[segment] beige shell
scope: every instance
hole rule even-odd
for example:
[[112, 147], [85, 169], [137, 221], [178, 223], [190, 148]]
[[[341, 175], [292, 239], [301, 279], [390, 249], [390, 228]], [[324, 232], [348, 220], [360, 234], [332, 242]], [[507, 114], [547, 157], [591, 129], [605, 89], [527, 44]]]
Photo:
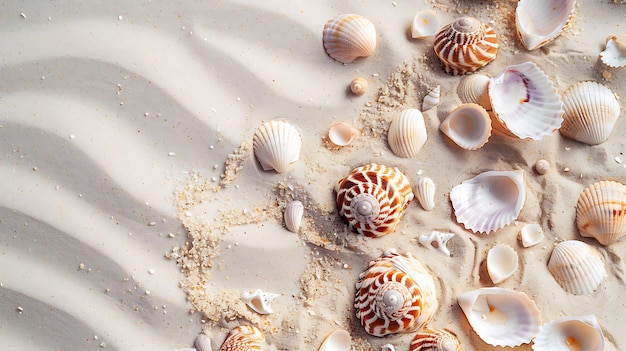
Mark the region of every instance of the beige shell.
[[490, 26], [472, 17], [461, 17], [443, 27], [435, 37], [434, 46], [434, 50], [441, 62], [445, 71], [450, 74], [455, 75], [461, 75], [475, 71], [493, 61], [496, 57], [498, 46], [498, 42], [496, 34]]
[[480, 105], [488, 111], [491, 110], [491, 103], [489, 99], [488, 89], [490, 78], [486, 75], [475, 73], [464, 77], [460, 82], [457, 88], [457, 94], [463, 103], [474, 103]]
[[303, 215], [304, 211], [304, 207], [301, 201], [296, 200], [288, 203], [285, 209], [284, 214], [284, 219], [286, 228], [291, 232], [298, 233]]
[[550, 170], [550, 164], [547, 160], [543, 159], [540, 159], [535, 162], [534, 167], [535, 172], [540, 175], [544, 175], [548, 173]]
[[605, 268], [604, 263], [600, 254], [596, 249], [589, 245], [580, 241], [572, 240], [568, 240], [557, 244], [554, 248], [548, 263], [548, 269], [555, 279], [564, 290], [575, 295], [585, 295], [593, 293], [598, 287], [607, 274]]
[[279, 173], [283, 173], [287, 171], [289, 164], [298, 160], [302, 143], [302, 139], [300, 134], [296, 127], [285, 121], [279, 120], [272, 120], [261, 125], [254, 134], [253, 139], [253, 149], [256, 157], [264, 170], [274, 169]]
[[535, 223], [529, 223], [522, 226], [520, 231], [519, 236], [523, 246], [526, 247], [530, 247], [536, 245], [543, 240], [544, 236], [543, 230], [539, 224]]
[[441, 88], [439, 84], [436, 87], [432, 89], [424, 96], [421, 108], [422, 112], [429, 110], [438, 105], [440, 100], [440, 92]]
[[374, 52], [376, 45], [376, 30], [374, 24], [370, 21], [362, 16], [355, 14], [344, 14], [331, 18], [325, 25], [323, 31], [323, 45], [328, 55], [332, 58], [340, 62], [345, 64], [353, 62], [356, 58], [369, 56]]
[[422, 113], [416, 109], [407, 109], [403, 111], [391, 121], [388, 132], [388, 142], [391, 149], [395, 155], [404, 158], [410, 158], [416, 156], [427, 140], [427, 135], [425, 123]]
[[449, 113], [447, 117], [440, 123], [439, 129], [455, 143], [460, 147], [469, 150], [475, 150], [481, 148], [488, 140], [491, 135], [492, 128], [491, 125], [491, 119], [487, 111], [479, 105], [472, 103], [466, 103], [459, 106]]
[[349, 124], [344, 122], [335, 122], [330, 125], [327, 133], [327, 137], [330, 142], [335, 145], [341, 147], [349, 145], [360, 133], [356, 128]]
[[590, 185], [581, 192], [577, 205], [576, 218], [576, 224], [582, 236], [595, 238], [601, 245], [610, 245], [616, 242], [626, 234], [626, 185], [615, 181], [600, 181]]
[[423, 234], [418, 237], [419, 243], [430, 250], [436, 251], [441, 253], [449, 257], [451, 253], [447, 247], [447, 242], [456, 235], [453, 233], [446, 233], [437, 231], [433, 231], [430, 235]]
[[567, 26], [575, 7], [576, 0], [519, 0], [516, 11], [516, 25], [518, 35], [524, 46], [529, 50], [533, 50], [541, 47], [553, 40], [562, 33], [563, 29]]
[[597, 351], [604, 351], [604, 336], [601, 328], [595, 316], [593, 315], [565, 317], [550, 322], [543, 325], [539, 333], [533, 341], [533, 351], [570, 351], [574, 350]]
[[262, 346], [265, 342], [265, 337], [260, 330], [253, 326], [243, 325], [244, 326], [239, 326], [232, 329], [218, 351], [258, 351], [262, 350]]
[[361, 77], [357, 77], [351, 81], [350, 88], [351, 92], [356, 95], [360, 96], [366, 93], [368, 88], [368, 81]]
[[416, 334], [411, 342], [409, 350], [412, 351], [463, 351], [462, 345], [455, 334], [446, 329], [430, 328], [426, 328], [416, 333]]
[[515, 250], [511, 247], [505, 244], [498, 244], [488, 251], [487, 258], [487, 267], [488, 273], [493, 283], [497, 284], [503, 281], [515, 273], [518, 268], [518, 256]]
[[211, 342], [211, 341], [210, 337], [204, 334], [199, 334], [196, 338], [194, 342], [194, 348], [198, 351], [212, 351]]
[[435, 205], [435, 198], [436, 186], [434, 182], [431, 178], [425, 177], [420, 177], [417, 185], [415, 194], [418, 201], [424, 210], [429, 211], [433, 210]]
[[439, 19], [437, 15], [434, 11], [430, 10], [422, 10], [415, 15], [412, 22], [411, 27], [411, 34], [413, 38], [420, 38], [418, 39], [434, 36], [438, 32], [440, 28], [440, 24]]
[[351, 341], [351, 336], [347, 331], [340, 329], [337, 330], [335, 330], [327, 335], [319, 347], [318, 351], [350, 351]]
[[620, 34], [609, 36], [606, 40], [606, 45], [605, 50], [600, 53], [600, 58], [602, 62], [608, 66], [616, 68], [621, 67], [626, 67], [626, 35]]

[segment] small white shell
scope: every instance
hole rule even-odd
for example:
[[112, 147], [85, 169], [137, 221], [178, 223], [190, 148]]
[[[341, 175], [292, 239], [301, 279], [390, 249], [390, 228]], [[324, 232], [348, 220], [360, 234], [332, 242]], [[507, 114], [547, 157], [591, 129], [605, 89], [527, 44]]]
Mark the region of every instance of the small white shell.
[[251, 309], [260, 314], [270, 314], [274, 312], [271, 307], [271, 303], [281, 294], [276, 294], [267, 292], [263, 292], [261, 289], [257, 289], [252, 293], [246, 292], [242, 293], [241, 300], [248, 305]]
[[525, 224], [522, 228], [520, 232], [520, 238], [524, 247], [530, 247], [535, 245], [542, 241], [544, 237], [543, 231], [540, 225], [535, 223], [528, 223], [530, 224]]
[[423, 234], [419, 236], [418, 240], [420, 244], [431, 250], [437, 251], [449, 257], [450, 256], [450, 252], [446, 245], [448, 241], [456, 235], [453, 233], [446, 233], [434, 231], [429, 235]]
[[440, 28], [441, 28], [439, 19], [435, 12], [431, 10], [422, 10], [416, 14], [412, 22], [411, 27], [411, 34], [413, 38], [423, 38], [430, 37], [436, 35]]
[[425, 177], [421, 177], [418, 181], [415, 194], [419, 203], [426, 211], [430, 211], [434, 209], [435, 203], [435, 198], [436, 186], [434, 182], [431, 178]]
[[288, 230], [297, 234], [300, 227], [304, 211], [304, 207], [301, 201], [296, 201], [289, 202], [287, 205], [284, 212], [284, 217], [285, 225]]
[[337, 146], [347, 146], [359, 135], [359, 131], [351, 125], [347, 123], [343, 122], [336, 122], [331, 124], [328, 130], [327, 136], [329, 141], [333, 144]]
[[339, 329], [332, 332], [326, 336], [319, 348], [319, 351], [350, 351], [351, 339], [350, 335], [346, 330]]
[[339, 15], [329, 20], [325, 25], [323, 31], [323, 45], [328, 55], [338, 61], [345, 64], [353, 62], [358, 57], [363, 57], [370, 56], [376, 48], [376, 30], [373, 23], [360, 15], [352, 14], [346, 14], [344, 15]]
[[475, 150], [482, 147], [488, 140], [491, 135], [491, 119], [487, 111], [479, 105], [472, 103], [466, 103], [459, 106], [449, 113], [447, 117], [440, 123], [439, 129], [455, 143], [459, 146], [467, 150]]
[[204, 334], [199, 334], [196, 338], [194, 342], [194, 348], [198, 351], [212, 351], [211, 342], [211, 341], [210, 337]]
[[422, 113], [416, 109], [405, 109], [398, 116], [394, 118], [390, 124], [388, 134], [388, 142], [390, 147], [395, 155], [404, 158], [410, 158], [415, 156], [425, 143], [427, 139], [427, 135], [425, 123]]
[[487, 255], [487, 267], [488, 273], [493, 283], [497, 284], [503, 281], [515, 273], [518, 268], [518, 256], [513, 248], [505, 244], [499, 244], [490, 249]]
[[574, 0], [520, 0], [517, 6], [516, 13], [516, 24], [518, 35], [524, 46], [529, 50], [533, 50], [545, 45], [557, 37], [567, 25], [574, 10], [576, 1]]
[[590, 294], [595, 291], [607, 274], [600, 253], [594, 248], [584, 242], [573, 240], [568, 240], [557, 244], [554, 248], [548, 263], [548, 269], [555, 279], [564, 290], [575, 295], [585, 295]]
[[605, 50], [600, 53], [600, 57], [603, 63], [611, 67], [617, 68], [626, 66], [626, 35], [618, 34], [609, 36], [606, 40], [606, 46]]
[[386, 344], [385, 344], [381, 347], [381, 351], [395, 351], [395, 348], [393, 344], [389, 343]]
[[302, 139], [300, 134], [296, 127], [285, 121], [277, 120], [274, 120], [264, 123], [258, 128], [253, 137], [253, 149], [256, 157], [264, 170], [274, 169], [279, 173], [284, 173], [288, 168], [289, 164], [298, 160], [302, 143]]
[[565, 317], [550, 322], [543, 325], [539, 333], [534, 340], [533, 351], [570, 351], [575, 350], [596, 351], [600, 351], [604, 350], [604, 336], [601, 328], [594, 314], [583, 316]]
[[540, 159], [535, 162], [534, 166], [534, 170], [540, 175], [544, 175], [548, 173], [550, 169], [550, 164], [547, 160], [543, 159]]
[[356, 95], [359, 96], [365, 94], [368, 88], [368, 81], [361, 77], [357, 77], [351, 81], [350, 88], [351, 92]]
[[464, 77], [460, 82], [457, 88], [457, 94], [463, 103], [475, 103], [483, 107], [487, 111], [491, 110], [491, 103], [489, 99], [488, 89], [490, 78], [486, 75], [475, 73]]
[[576, 223], [581, 235], [585, 237], [594, 237], [601, 245], [610, 245], [616, 242], [626, 235], [626, 185], [615, 181], [599, 181], [588, 186], [581, 193], [577, 202]]
[[438, 105], [440, 100], [440, 85], [437, 85], [436, 87], [432, 89], [424, 96], [421, 108], [422, 112], [429, 110], [434, 107]]

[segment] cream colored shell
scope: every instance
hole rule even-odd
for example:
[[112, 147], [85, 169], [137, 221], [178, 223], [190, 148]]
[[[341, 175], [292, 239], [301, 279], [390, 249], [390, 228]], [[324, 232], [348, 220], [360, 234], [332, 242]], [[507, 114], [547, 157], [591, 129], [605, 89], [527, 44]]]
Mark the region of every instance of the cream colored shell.
[[391, 149], [395, 155], [404, 158], [410, 158], [416, 156], [427, 140], [427, 134], [424, 119], [422, 113], [416, 109], [407, 109], [403, 111], [391, 121], [388, 132], [388, 142]]
[[285, 121], [279, 120], [273, 120], [264, 123], [255, 131], [253, 138], [253, 149], [256, 157], [264, 170], [269, 170], [273, 169], [282, 174], [288, 170], [289, 164], [298, 160], [302, 143], [302, 139], [300, 134], [296, 127]]
[[585, 295], [593, 293], [606, 276], [606, 272], [602, 258], [599, 252], [591, 246], [583, 242], [574, 240], [568, 240], [557, 244], [554, 248], [548, 263], [548, 269], [555, 279], [564, 290], [575, 295]]
[[606, 45], [605, 50], [600, 53], [600, 57], [602, 62], [608, 66], [616, 68], [626, 66], [626, 35], [620, 34], [609, 36], [606, 40]]
[[418, 237], [419, 243], [430, 250], [436, 251], [441, 253], [449, 257], [451, 253], [447, 247], [447, 242], [456, 235], [453, 233], [446, 233], [437, 231], [433, 231], [430, 235], [423, 234]]
[[434, 182], [431, 178], [425, 177], [419, 177], [416, 189], [415, 194], [418, 201], [424, 210], [429, 211], [433, 210], [435, 206], [435, 198], [436, 186]]
[[526, 247], [530, 247], [536, 245], [543, 240], [544, 236], [543, 230], [539, 224], [535, 223], [529, 223], [524, 225], [523, 225], [520, 231], [519, 236], [523, 246]]
[[430, 10], [422, 10], [415, 15], [411, 24], [411, 34], [413, 38], [420, 38], [418, 39], [434, 36], [439, 31], [440, 27], [440, 23], [439, 19], [437, 15], [434, 11]]
[[576, 0], [519, 0], [516, 11], [516, 25], [518, 35], [524, 46], [529, 50], [533, 50], [541, 47], [553, 40], [562, 33], [563, 29], [567, 26], [575, 7]]
[[480, 148], [487, 143], [492, 131], [491, 123], [491, 119], [487, 111], [479, 105], [472, 103], [466, 103], [459, 106], [449, 113], [447, 117], [441, 123], [439, 129], [455, 143], [460, 147], [469, 150], [475, 150]]
[[576, 212], [576, 224], [582, 236], [595, 238], [601, 245], [610, 245], [616, 242], [626, 234], [626, 185], [615, 181], [600, 181], [590, 185], [581, 192], [577, 205]]
[[462, 79], [457, 87], [457, 94], [463, 103], [474, 103], [480, 105], [487, 111], [491, 110], [491, 103], [489, 99], [488, 89], [490, 78], [487, 76], [482, 74], [474, 73], [466, 76]]
[[328, 55], [332, 58], [340, 62], [345, 64], [353, 62], [356, 58], [369, 56], [374, 52], [376, 45], [376, 30], [374, 24], [370, 21], [362, 16], [355, 14], [344, 14], [331, 18], [325, 25], [323, 31], [323, 45]]
[[360, 96], [366, 93], [368, 88], [368, 81], [361, 77], [357, 77], [351, 81], [350, 88], [351, 92], [356, 95]]
[[487, 255], [487, 267], [488, 273], [493, 283], [497, 284], [503, 281], [515, 273], [518, 268], [518, 256], [515, 250], [507, 244], [499, 244], [490, 249]]
[[319, 347], [318, 351], [350, 351], [351, 342], [351, 338], [350, 334], [346, 331], [342, 329], [337, 329], [328, 334], [323, 341]]
[[577, 350], [600, 351], [604, 350], [604, 336], [601, 328], [595, 316], [593, 315], [565, 317], [547, 323], [542, 326], [539, 333], [533, 341], [533, 351], [568, 351]]
[[250, 308], [256, 312], [260, 314], [269, 314], [273, 313], [273, 309], [270, 307], [273, 301], [281, 295], [279, 294], [265, 292], [260, 289], [256, 289], [253, 293], [243, 292], [241, 296], [241, 300]]
[[296, 200], [288, 203], [285, 209], [283, 217], [284, 219], [286, 228], [291, 232], [298, 233], [301, 223], [304, 212], [304, 207], [301, 201]]

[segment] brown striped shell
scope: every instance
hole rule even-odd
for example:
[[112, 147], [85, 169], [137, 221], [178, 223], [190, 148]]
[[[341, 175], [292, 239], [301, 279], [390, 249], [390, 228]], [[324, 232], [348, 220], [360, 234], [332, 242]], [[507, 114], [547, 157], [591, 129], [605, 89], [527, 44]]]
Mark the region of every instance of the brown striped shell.
[[243, 325], [245, 326], [239, 326], [231, 330], [225, 341], [220, 347], [219, 351], [254, 351], [262, 349], [262, 345], [265, 341], [265, 337], [260, 330], [253, 326]]
[[374, 261], [370, 262], [368, 269], [360, 274], [356, 287], [355, 305], [356, 315], [367, 333], [376, 336], [382, 336], [394, 333], [407, 333], [414, 332], [424, 327], [433, 317], [438, 307], [438, 303], [433, 278], [422, 264], [410, 253], [401, 254], [390, 248]]
[[472, 17], [462, 17], [443, 27], [435, 37], [434, 46], [435, 53], [439, 58], [446, 72], [453, 75], [462, 75], [469, 72], [473, 72], [493, 61], [496, 57], [498, 46], [498, 42], [497, 37], [493, 29], [488, 25]]
[[340, 215], [343, 216], [353, 230], [368, 237], [379, 237], [394, 232], [405, 210], [414, 196], [407, 177], [397, 168], [372, 163], [355, 169], [337, 183], [335, 188], [336, 194], [336, 200]]
[[463, 347], [455, 334], [445, 329], [435, 329], [425, 328], [416, 334], [410, 344], [410, 351], [463, 351]]
[[590, 185], [581, 192], [577, 205], [576, 223], [581, 235], [585, 237], [594, 237], [601, 245], [610, 245], [616, 242], [621, 238], [626, 235], [626, 185], [615, 181], [600, 181]]

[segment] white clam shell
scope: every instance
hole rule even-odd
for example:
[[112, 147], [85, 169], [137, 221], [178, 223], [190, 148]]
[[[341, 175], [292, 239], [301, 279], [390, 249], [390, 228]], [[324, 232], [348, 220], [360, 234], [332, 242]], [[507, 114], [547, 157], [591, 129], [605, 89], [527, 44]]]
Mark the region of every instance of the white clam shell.
[[438, 105], [440, 100], [440, 89], [441, 89], [440, 85], [437, 85], [436, 87], [432, 89], [424, 96], [421, 108], [422, 112], [429, 110]]
[[246, 292], [242, 293], [241, 300], [248, 305], [251, 309], [260, 314], [270, 314], [274, 312], [271, 307], [271, 303], [281, 294], [276, 294], [262, 291], [261, 289], [256, 289], [253, 293]]
[[595, 238], [601, 245], [610, 245], [616, 242], [626, 235], [626, 185], [615, 181], [600, 181], [590, 185], [581, 192], [577, 205], [576, 218], [576, 224], [582, 236]]
[[491, 135], [491, 120], [487, 111], [479, 105], [472, 103], [466, 103], [459, 106], [449, 113], [447, 117], [440, 123], [439, 129], [457, 145], [467, 150], [475, 150], [482, 147], [488, 140]]
[[298, 160], [302, 143], [302, 139], [300, 134], [296, 127], [285, 121], [279, 120], [274, 120], [264, 123], [255, 131], [253, 138], [253, 149], [256, 157], [264, 170], [269, 170], [273, 169], [280, 173], [287, 171], [289, 164]]
[[516, 13], [516, 23], [518, 35], [524, 46], [529, 50], [533, 50], [545, 45], [556, 38], [561, 33], [568, 23], [575, 6], [576, 0], [520, 0], [517, 6]]
[[574, 350], [597, 351], [604, 351], [604, 336], [601, 328], [595, 316], [593, 315], [582, 316], [564, 317], [545, 324], [541, 328], [539, 333], [534, 340], [533, 347], [533, 351], [570, 351]]
[[487, 111], [491, 110], [491, 103], [489, 99], [488, 87], [491, 78], [482, 74], [475, 73], [464, 77], [460, 82], [457, 88], [457, 94], [463, 103], [475, 103], [483, 107]]
[[605, 50], [600, 53], [600, 58], [602, 62], [608, 66], [616, 68], [626, 66], [626, 35], [618, 34], [609, 36], [606, 40], [606, 45]]
[[548, 263], [548, 269], [555, 279], [564, 290], [575, 295], [585, 295], [593, 293], [606, 276], [606, 270], [600, 253], [593, 247], [583, 242], [574, 240], [568, 240], [557, 244], [554, 248]]
[[347, 146], [359, 135], [359, 131], [351, 125], [347, 123], [343, 122], [336, 122], [331, 124], [328, 130], [327, 136], [329, 141], [333, 144], [337, 146]]
[[505, 129], [518, 138], [538, 140], [544, 136], [552, 134], [560, 127], [563, 120], [563, 104], [552, 83], [534, 62], [526, 62], [518, 65], [509, 66], [499, 75], [490, 80], [489, 93], [492, 108], [496, 115], [496, 119]]
[[450, 193], [450, 197], [454, 210], [457, 222], [464, 224], [465, 228], [474, 232], [488, 234], [509, 224], [517, 218], [524, 204], [526, 188], [524, 181], [524, 173], [522, 169], [513, 171], [491, 171], [485, 172], [454, 187]]
[[199, 334], [196, 338], [194, 342], [194, 346], [195, 350], [200, 351], [212, 351], [211, 342], [211, 341], [210, 337], [204, 334]]
[[390, 124], [388, 132], [388, 142], [390, 147], [395, 155], [404, 158], [410, 158], [415, 156], [425, 143], [427, 139], [427, 135], [425, 123], [422, 113], [416, 109], [407, 109], [402, 111], [399, 115], [394, 118]]
[[518, 268], [518, 256], [515, 250], [511, 247], [505, 244], [499, 244], [490, 249], [487, 255], [487, 267], [488, 273], [493, 283], [497, 284], [503, 281], [515, 273]]
[[284, 214], [284, 219], [286, 228], [291, 232], [298, 233], [303, 215], [304, 211], [304, 207], [301, 201], [295, 200], [288, 203], [285, 209]]
[[318, 350], [321, 351], [350, 351], [351, 340], [351, 336], [346, 330], [338, 329], [328, 334], [323, 341], [320, 346]]
[[419, 236], [418, 240], [420, 244], [431, 250], [439, 252], [449, 257], [451, 253], [447, 247], [447, 242], [456, 235], [453, 233], [446, 233], [437, 231], [433, 231], [430, 235], [423, 234]]
[[369, 56], [374, 52], [376, 45], [376, 30], [374, 24], [370, 21], [362, 16], [355, 14], [346, 14], [336, 16], [329, 20], [325, 25], [323, 31], [323, 45], [328, 55], [338, 61], [345, 64], [353, 62], [356, 58]]
[[434, 11], [430, 10], [422, 10], [415, 15], [412, 22], [411, 27], [411, 34], [413, 38], [423, 38], [430, 37], [436, 35], [440, 28], [441, 28], [439, 19], [437, 15]]
[[520, 233], [520, 238], [524, 247], [530, 247], [536, 245], [544, 239], [544, 233], [540, 225], [536, 223], [529, 223], [522, 226]]
[[514, 347], [531, 341], [538, 334], [541, 324], [541, 317], [540, 312], [535, 303], [525, 293], [496, 287], [483, 288], [467, 292], [458, 296], [458, 303], [473, 329], [484, 342], [496, 346], [505, 346]]
[[417, 199], [420, 204], [426, 211], [430, 211], [434, 209], [435, 203], [435, 198], [436, 186], [434, 182], [431, 178], [425, 177], [420, 177], [417, 185], [415, 195]]

